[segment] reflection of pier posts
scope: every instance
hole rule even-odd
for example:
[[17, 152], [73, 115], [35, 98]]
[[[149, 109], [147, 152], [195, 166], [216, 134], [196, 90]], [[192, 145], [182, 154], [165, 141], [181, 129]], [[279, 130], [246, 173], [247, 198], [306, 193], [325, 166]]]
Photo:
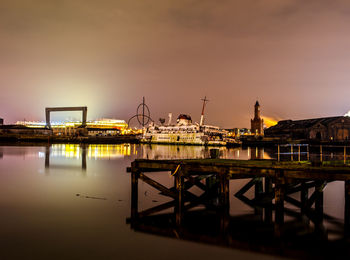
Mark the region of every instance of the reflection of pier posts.
[[344, 214], [344, 218], [345, 234], [348, 238], [350, 235], [350, 180], [346, 180], [345, 183], [345, 197]]
[[50, 146], [46, 146], [45, 149], [45, 168], [49, 168], [50, 166]]
[[82, 149], [82, 169], [85, 170], [87, 169], [87, 161], [86, 163], [87, 159], [87, 153], [86, 149], [87, 150], [86, 146], [83, 146]]
[[179, 227], [181, 225], [183, 220], [184, 206], [184, 179], [183, 174], [181, 169], [180, 169], [175, 176], [175, 186], [176, 190], [175, 207], [176, 219], [176, 223]]
[[281, 169], [276, 172], [275, 187], [275, 235], [280, 236], [282, 232], [281, 233], [281, 228], [284, 222], [284, 206], [285, 186], [285, 182], [284, 173]]
[[[263, 192], [263, 185], [262, 178], [258, 178], [256, 179], [255, 188], [255, 201], [260, 202]], [[262, 219], [263, 215], [263, 209], [262, 207], [258, 205], [259, 206], [255, 207], [255, 214], [260, 215]]]
[[133, 221], [137, 220], [138, 216], [138, 184], [139, 172], [133, 170], [131, 173], [131, 217]]

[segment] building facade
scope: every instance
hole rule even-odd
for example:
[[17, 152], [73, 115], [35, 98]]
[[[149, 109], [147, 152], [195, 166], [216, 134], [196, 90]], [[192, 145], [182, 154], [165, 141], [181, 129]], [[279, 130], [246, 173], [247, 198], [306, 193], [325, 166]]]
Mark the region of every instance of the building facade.
[[254, 106], [254, 117], [255, 118], [251, 119], [251, 134], [256, 135], [264, 135], [263, 123], [264, 123], [263, 119], [261, 118], [260, 111], [260, 105], [258, 101], [257, 100]]
[[277, 125], [271, 127], [265, 130], [265, 135], [271, 137], [278, 137], [290, 139], [301, 140], [329, 141], [348, 141], [350, 138], [350, 117], [344, 116], [338, 116], [336, 117], [331, 117], [310, 119], [300, 120], [287, 120], [279, 121]]

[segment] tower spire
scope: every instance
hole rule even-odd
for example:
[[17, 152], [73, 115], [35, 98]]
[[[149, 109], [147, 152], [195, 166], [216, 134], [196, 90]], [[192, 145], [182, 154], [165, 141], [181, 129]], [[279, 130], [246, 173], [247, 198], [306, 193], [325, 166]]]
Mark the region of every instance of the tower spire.
[[263, 126], [263, 122], [264, 122], [262, 118], [261, 119], [260, 110], [260, 105], [258, 101], [259, 100], [257, 100], [254, 106], [254, 117], [255, 118], [251, 119], [251, 133], [255, 135], [263, 135], [264, 133]]

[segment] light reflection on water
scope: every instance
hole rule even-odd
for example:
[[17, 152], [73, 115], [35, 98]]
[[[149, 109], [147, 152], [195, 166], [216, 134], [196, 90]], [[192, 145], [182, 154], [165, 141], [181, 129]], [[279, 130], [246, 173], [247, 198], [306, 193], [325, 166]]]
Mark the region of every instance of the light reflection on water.
[[[203, 245], [169, 240], [156, 236], [133, 232], [125, 222], [130, 216], [130, 176], [125, 170], [135, 158], [153, 159], [210, 158], [209, 148], [198, 146], [141, 145], [133, 144], [97, 145], [55, 144], [50, 146], [23, 147], [15, 146], [0, 146], [0, 238], [0, 248], [5, 257], [22, 259], [28, 256], [38, 259], [104, 258], [139, 259], [151, 258], [156, 259], [178, 259], [186, 251], [186, 255], [203, 259], [210, 256], [256, 258], [255, 254]], [[342, 220], [344, 213], [344, 192], [343, 183], [335, 182], [328, 185], [325, 191], [325, 212]], [[220, 158], [231, 159], [272, 159], [277, 157], [272, 149], [256, 148], [220, 148]], [[167, 201], [163, 196], [146, 184], [139, 183], [140, 209], [146, 209]], [[234, 197], [233, 193], [245, 184], [247, 180], [239, 180], [230, 182], [231, 200], [230, 215], [237, 215], [251, 213], [255, 211]], [[158, 173], [153, 176], [168, 187], [174, 184], [169, 173]], [[269, 258], [269, 255], [259, 255], [259, 258]]]
[[[46, 147], [50, 149], [49, 153], [50, 157], [57, 158], [65, 158], [80, 159], [84, 155], [90, 159], [115, 159], [127, 157], [133, 157], [145, 159], [189, 159], [210, 158], [210, 149], [219, 149], [220, 158], [225, 159], [239, 159], [243, 160], [252, 159], [271, 159], [271, 157], [267, 151], [263, 148], [258, 148], [256, 147], [252, 148], [248, 147], [243, 149], [241, 148], [231, 148], [229, 149], [225, 147], [213, 148], [201, 146], [186, 146], [164, 145], [148, 145], [126, 144], [92, 144], [88, 145], [70, 144], [53, 144], [53, 145]], [[41, 151], [38, 153], [39, 157], [44, 157], [45, 153]], [[23, 153], [23, 150], [18, 152]]]

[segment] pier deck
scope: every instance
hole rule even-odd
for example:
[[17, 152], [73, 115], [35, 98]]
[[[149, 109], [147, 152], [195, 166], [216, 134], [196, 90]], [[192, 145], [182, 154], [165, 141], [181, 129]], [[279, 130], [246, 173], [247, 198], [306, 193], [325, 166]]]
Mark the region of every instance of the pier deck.
[[342, 164], [331, 164], [327, 162], [316, 164], [307, 161], [295, 162], [280, 162], [272, 160], [240, 160], [218, 159], [197, 159], [175, 160], [156, 160], [138, 159], [133, 162], [131, 168], [127, 169], [130, 171], [150, 172], [165, 171], [169, 171], [173, 172], [177, 169], [183, 176], [217, 174], [224, 174], [231, 178], [268, 177], [274, 177], [283, 175], [287, 179], [307, 179], [333, 181], [336, 180], [350, 180], [350, 166]]

